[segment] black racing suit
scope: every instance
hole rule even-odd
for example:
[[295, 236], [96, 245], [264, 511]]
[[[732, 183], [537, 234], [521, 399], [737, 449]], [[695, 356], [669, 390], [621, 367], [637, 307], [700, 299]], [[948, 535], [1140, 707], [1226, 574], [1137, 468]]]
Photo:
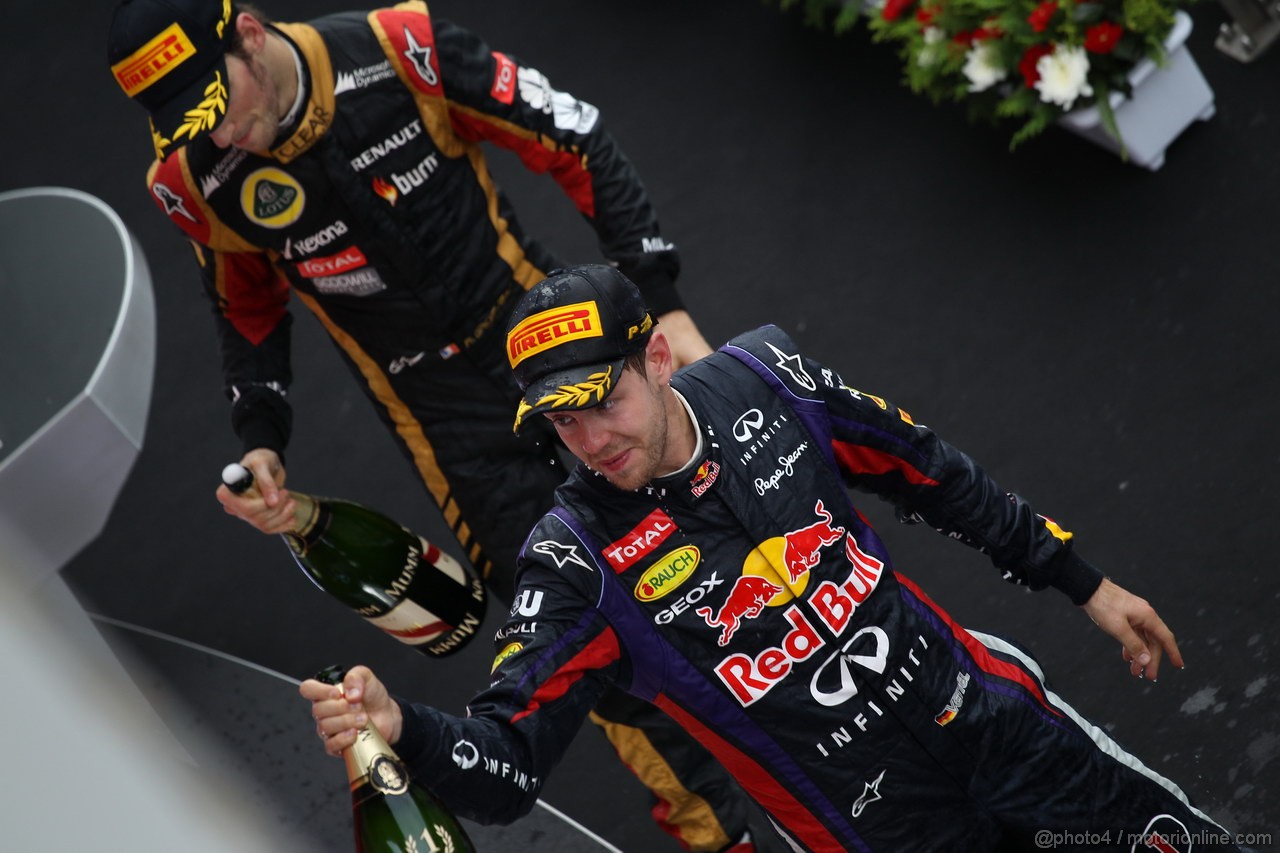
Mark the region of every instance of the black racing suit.
[[[502, 334], [518, 296], [558, 263], [524, 232], [486, 167], [482, 141], [511, 150], [534, 172], [551, 174], [597, 234], [603, 253], [644, 290], [655, 314], [681, 307], [674, 285], [679, 266], [675, 248], [663, 238], [640, 177], [603, 126], [596, 108], [554, 88], [541, 73], [452, 23], [431, 20], [423, 3], [405, 3], [390, 9], [333, 15], [309, 23], [274, 26], [300, 58], [300, 110], [267, 153], [220, 148], [204, 136], [153, 165], [147, 180], [154, 200], [192, 241], [217, 323], [233, 425], [245, 448], [284, 449], [291, 431], [291, 410], [285, 395], [291, 380], [289, 296], [293, 293], [314, 313], [426, 486], [464, 550], [500, 599], [511, 600], [516, 552], [565, 477], [553, 434], [541, 422], [517, 438], [510, 430], [518, 392], [507, 365]], [[723, 829], [698, 797], [681, 813], [695, 816], [676, 829], [699, 849], [717, 849], [742, 832], [746, 812], [721, 790], [728, 781], [723, 775], [703, 791], [712, 802], [728, 797]], [[688, 767], [690, 780], [705, 772], [697, 759], [671, 755], [667, 762]], [[680, 786], [663, 785], [659, 797], [691, 798]]]
[[[687, 468], [635, 492], [621, 491], [580, 465], [524, 547], [514, 616], [501, 631], [491, 686], [472, 700], [465, 720], [401, 701], [406, 718], [398, 749], [456, 811], [480, 820], [508, 820], [525, 811], [590, 708], [608, 685], [619, 685], [661, 707], [713, 752], [799, 849], [900, 851], [1031, 849], [1035, 831], [1074, 833], [1056, 846], [1090, 843], [1128, 852], [1145, 830], [1170, 840], [1177, 831], [1222, 833], [1172, 783], [1157, 776], [1049, 690], [1036, 663], [1010, 643], [964, 630], [891, 564], [883, 544], [849, 500], [849, 486], [888, 498], [910, 517], [986, 551], [1009, 580], [1035, 588], [1057, 587], [1079, 605], [1096, 590], [1102, 575], [1073, 552], [1071, 534], [997, 487], [970, 459], [885, 400], [849, 388], [837, 374], [802, 356], [784, 333], [766, 326], [676, 374], [672, 383], [694, 413], [701, 448]], [[1196, 850], [1213, 847], [1202, 835]]]

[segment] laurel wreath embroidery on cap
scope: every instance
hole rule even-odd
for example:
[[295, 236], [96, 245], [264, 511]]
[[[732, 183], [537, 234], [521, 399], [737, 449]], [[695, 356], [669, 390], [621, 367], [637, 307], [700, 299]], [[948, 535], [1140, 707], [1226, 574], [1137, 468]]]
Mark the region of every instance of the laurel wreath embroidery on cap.
[[207, 86], [204, 92], [205, 99], [195, 108], [185, 113], [185, 120], [174, 133], [174, 138], [178, 139], [185, 135], [193, 138], [199, 131], [212, 129], [216, 123], [219, 114], [225, 114], [226, 110], [227, 90], [222, 81], [220, 72], [216, 72], [214, 81]]
[[150, 128], [152, 140], [157, 159], [164, 159], [164, 149], [171, 145], [171, 140], [165, 138], [156, 128], [153, 122], [150, 122]]
[[519, 428], [527, 413], [534, 408], [522, 399], [519, 403], [518, 409], [514, 425], [514, 430]]
[[231, 14], [231, 0], [224, 0], [223, 7], [222, 17], [217, 25], [216, 30], [217, 36], [221, 39], [224, 33], [224, 29], [226, 25], [230, 20]]
[[590, 402], [593, 394], [597, 402], [602, 401], [611, 384], [612, 365], [604, 371], [591, 374], [584, 382], [574, 385], [562, 385], [554, 392], [545, 396], [538, 400], [535, 407], [549, 402], [553, 409], [568, 405], [579, 407], [583, 406]]

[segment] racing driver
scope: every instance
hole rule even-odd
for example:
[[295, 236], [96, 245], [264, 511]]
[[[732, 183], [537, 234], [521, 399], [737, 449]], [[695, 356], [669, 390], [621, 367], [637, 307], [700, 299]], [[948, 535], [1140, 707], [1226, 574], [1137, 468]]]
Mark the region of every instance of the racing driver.
[[[270, 23], [260, 10], [225, 0], [123, 0], [113, 18], [107, 49], [113, 75], [124, 91], [149, 113], [156, 159], [147, 176], [151, 198], [191, 243], [218, 332], [231, 421], [262, 496], [217, 495], [226, 510], [269, 534], [291, 526], [294, 502], [285, 490], [284, 450], [292, 432], [290, 296], [313, 312], [494, 595], [510, 603], [517, 552], [528, 530], [548, 508], [565, 472], [553, 431], [545, 424], [513, 436], [509, 414], [519, 395], [503, 356], [503, 329], [517, 299], [556, 263], [546, 248], [527, 236], [486, 166], [483, 142], [514, 152], [530, 170], [551, 175], [597, 235], [603, 255], [637, 281], [674, 336], [682, 363], [711, 352], [675, 291], [679, 256], [663, 234], [640, 176], [605, 128], [597, 107], [554, 88], [542, 73], [451, 22], [432, 18], [423, 2], [325, 16], [306, 23]], [[686, 849], [750, 851], [746, 800], [714, 761], [654, 709], [617, 692], [598, 709], [605, 732], [659, 801], [654, 814]]]
[[995, 484], [974, 462], [886, 400], [849, 387], [837, 372], [809, 359], [775, 326], [749, 332], [673, 376], [671, 349], [635, 287], [615, 268], [586, 265], [556, 272], [526, 295], [513, 314], [506, 351], [524, 395], [515, 426], [545, 417], [581, 462], [523, 547], [518, 597], [525, 605], [502, 631], [490, 686], [470, 701], [466, 719], [394, 698], [366, 666], [350, 670], [340, 688], [309, 679], [302, 686], [330, 754], [340, 754], [368, 718], [454, 810], [481, 821], [508, 821], [531, 808], [540, 786], [606, 685], [615, 684], [655, 704], [701, 741], [761, 804], [782, 836], [800, 851], [942, 851], [1033, 849], [1033, 834], [1048, 829], [1103, 842], [1088, 849], [1177, 851], [1240, 848], [1172, 782], [1156, 774], [1047, 688], [1038, 664], [1014, 643], [963, 629], [893, 566], [882, 542], [850, 502], [849, 486], [888, 498], [901, 514], [986, 551], [1007, 579], [1033, 588], [1058, 588], [1122, 645], [1131, 673], [1155, 680], [1164, 657], [1183, 665], [1174, 636], [1148, 603], [1111, 582], [1075, 552], [1071, 534]]

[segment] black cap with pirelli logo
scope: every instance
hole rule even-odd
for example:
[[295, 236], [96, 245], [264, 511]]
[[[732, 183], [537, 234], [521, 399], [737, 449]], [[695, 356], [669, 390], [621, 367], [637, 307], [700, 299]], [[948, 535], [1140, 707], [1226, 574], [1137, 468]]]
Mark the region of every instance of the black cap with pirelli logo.
[[108, 60], [114, 77], [125, 93], [149, 111], [157, 154], [163, 158], [170, 150], [215, 129], [227, 112], [228, 85], [225, 55], [233, 37], [232, 0], [123, 0], [114, 13], [108, 40]]
[[617, 269], [603, 265], [581, 265], [553, 271], [546, 279], [528, 291], [513, 311], [506, 339], [508, 359], [524, 395], [518, 407], [514, 428], [517, 432], [530, 415], [553, 410], [587, 409], [602, 402], [613, 390], [628, 356], [645, 348], [655, 323], [637, 287]]

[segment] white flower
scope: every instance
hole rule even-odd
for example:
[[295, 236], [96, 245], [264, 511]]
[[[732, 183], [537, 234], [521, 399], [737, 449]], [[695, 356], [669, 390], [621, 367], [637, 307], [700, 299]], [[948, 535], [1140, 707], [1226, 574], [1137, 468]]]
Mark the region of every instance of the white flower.
[[917, 64], [922, 67], [927, 67], [937, 62], [941, 54], [941, 49], [939, 45], [945, 41], [945, 34], [941, 28], [933, 26], [926, 26], [922, 32], [924, 44], [917, 57]]
[[1042, 57], [1037, 62], [1036, 68], [1040, 79], [1034, 84], [1043, 102], [1059, 104], [1065, 110], [1070, 110], [1077, 98], [1090, 96], [1094, 93], [1087, 81], [1089, 62], [1085, 49], [1079, 47], [1074, 48], [1059, 43], [1053, 52]]
[[962, 72], [970, 82], [969, 92], [983, 91], [1006, 78], [1009, 71], [999, 64], [999, 55], [994, 44], [987, 41], [980, 41], [967, 52]]

